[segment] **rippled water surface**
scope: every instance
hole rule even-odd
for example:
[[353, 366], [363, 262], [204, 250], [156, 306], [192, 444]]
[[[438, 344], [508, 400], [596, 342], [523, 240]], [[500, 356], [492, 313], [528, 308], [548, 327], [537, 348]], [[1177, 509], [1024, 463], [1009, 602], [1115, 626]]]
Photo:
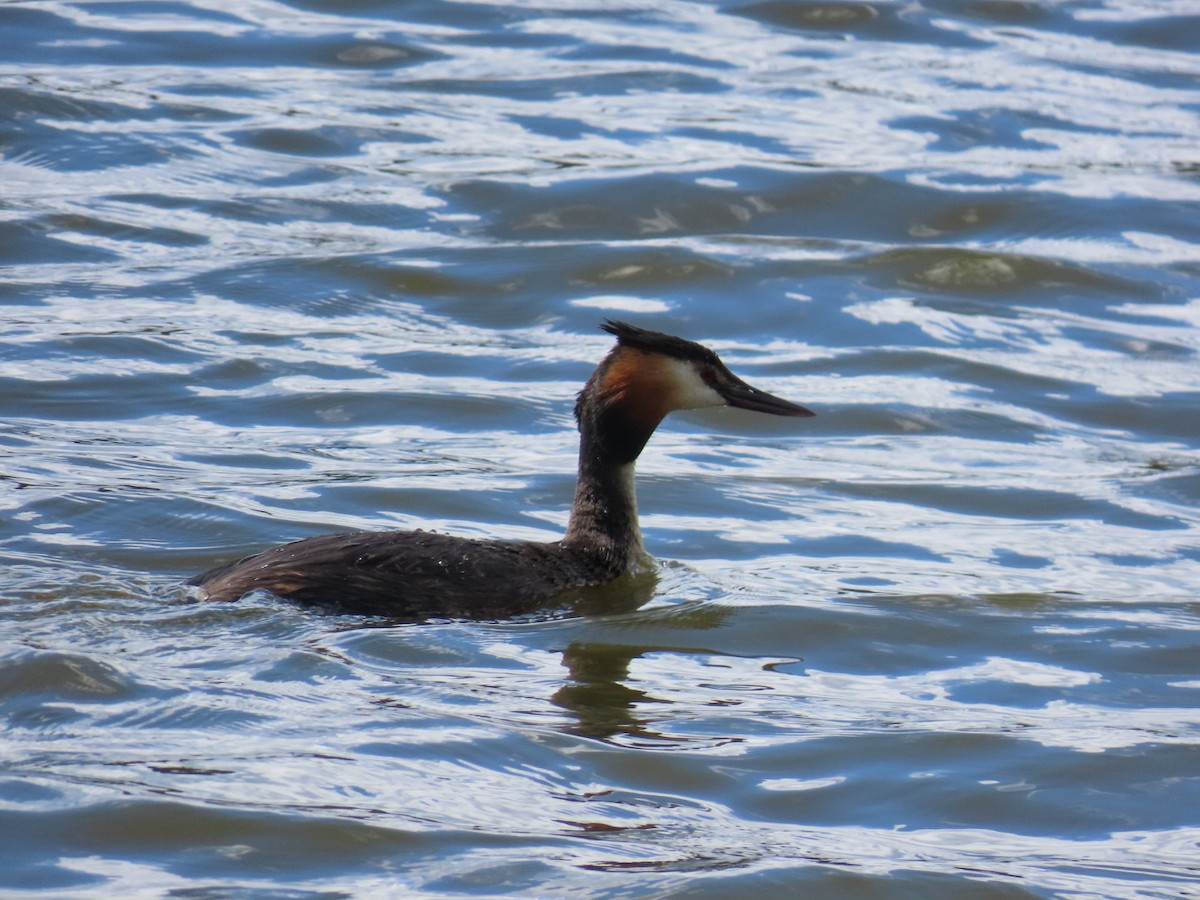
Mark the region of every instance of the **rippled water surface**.
[[[1191, 1], [920, 2], [359, 2], [18, 0], [0, 4], [0, 889], [13, 896], [396, 896], [962, 898], [1200, 898], [1200, 17]], [[573, 396], [610, 342], [596, 327], [609, 316], [703, 340], [752, 383], [815, 408], [811, 421], [723, 411], [672, 416], [639, 464], [639, 503], [658, 577], [598, 594], [585, 616], [413, 625], [317, 613], [265, 597], [221, 605], [187, 598], [181, 580], [247, 550], [333, 529], [414, 527], [552, 540], [564, 527], [574, 476]]]

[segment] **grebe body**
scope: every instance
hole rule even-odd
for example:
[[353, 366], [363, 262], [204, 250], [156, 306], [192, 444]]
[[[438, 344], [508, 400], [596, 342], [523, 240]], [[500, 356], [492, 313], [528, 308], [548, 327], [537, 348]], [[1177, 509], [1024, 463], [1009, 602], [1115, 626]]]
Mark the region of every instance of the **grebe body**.
[[211, 570], [188, 581], [208, 600], [232, 601], [258, 589], [303, 603], [415, 620], [434, 617], [493, 619], [536, 610], [566, 591], [605, 584], [652, 563], [642, 545], [634, 487], [634, 464], [662, 418], [674, 410], [730, 406], [782, 416], [812, 416], [810, 410], [752, 387], [731, 373], [714, 352], [699, 343], [609, 320], [602, 327], [618, 340], [579, 393], [574, 412], [580, 432], [578, 479], [565, 538], [552, 542], [480, 540], [423, 531], [342, 533], [313, 537], [278, 546]]

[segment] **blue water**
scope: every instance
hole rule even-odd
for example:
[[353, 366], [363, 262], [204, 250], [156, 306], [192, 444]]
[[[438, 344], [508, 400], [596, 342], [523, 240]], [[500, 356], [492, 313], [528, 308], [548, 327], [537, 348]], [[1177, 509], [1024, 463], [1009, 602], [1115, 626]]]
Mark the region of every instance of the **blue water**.
[[[995, 900], [1200, 897], [1200, 14], [1189, 2], [674, 2], [646, 3], [18, 2], [0, 4], [0, 895], [62, 897], [785, 897]], [[564, 527], [574, 476], [573, 396], [607, 348], [606, 316], [704, 341], [751, 383], [816, 409], [809, 421], [718, 411], [671, 416], [639, 462], [639, 506], [656, 576], [595, 597], [585, 615], [501, 622], [410, 625], [319, 613], [263, 596], [232, 605], [195, 602], [179, 586], [185, 578], [242, 553], [306, 535], [353, 528], [425, 527], [474, 536], [553, 539]]]

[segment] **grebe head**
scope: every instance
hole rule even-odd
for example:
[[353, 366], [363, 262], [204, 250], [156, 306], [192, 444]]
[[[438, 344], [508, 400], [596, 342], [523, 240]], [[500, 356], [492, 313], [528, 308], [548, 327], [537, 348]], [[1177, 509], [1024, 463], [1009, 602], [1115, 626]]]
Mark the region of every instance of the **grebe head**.
[[633, 462], [661, 420], [671, 411], [728, 406], [777, 415], [798, 417], [816, 415], [806, 408], [755, 388], [734, 375], [710, 348], [685, 339], [610, 320], [600, 326], [619, 340], [616, 347], [607, 355], [579, 395], [575, 412], [582, 430], [593, 430], [601, 447], [614, 463]]

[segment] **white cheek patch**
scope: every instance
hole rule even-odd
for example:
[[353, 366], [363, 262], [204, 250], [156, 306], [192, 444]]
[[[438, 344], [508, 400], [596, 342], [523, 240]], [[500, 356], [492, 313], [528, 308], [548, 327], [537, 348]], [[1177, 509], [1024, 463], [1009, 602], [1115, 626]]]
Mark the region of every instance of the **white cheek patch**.
[[670, 406], [675, 409], [696, 409], [726, 405], [725, 399], [716, 391], [704, 382], [694, 365], [685, 361], [667, 357], [663, 362], [663, 372], [666, 376], [672, 391]]

